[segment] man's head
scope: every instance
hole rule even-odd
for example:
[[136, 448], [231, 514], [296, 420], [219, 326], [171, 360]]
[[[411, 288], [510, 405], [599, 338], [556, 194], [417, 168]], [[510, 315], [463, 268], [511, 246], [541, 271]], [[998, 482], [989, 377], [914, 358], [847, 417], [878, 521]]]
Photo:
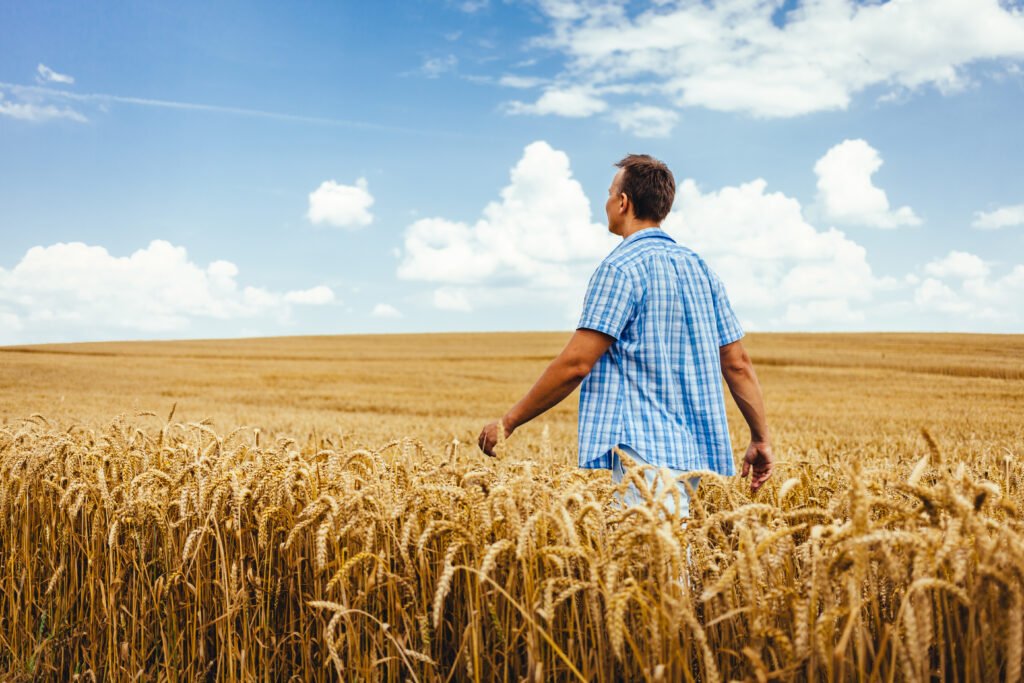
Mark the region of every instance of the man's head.
[[614, 165], [619, 168], [609, 189], [609, 197], [606, 203], [609, 232], [621, 235], [637, 227], [647, 227], [660, 224], [670, 211], [674, 200], [675, 190], [674, 176], [665, 164], [649, 155], [639, 154], [630, 154]]

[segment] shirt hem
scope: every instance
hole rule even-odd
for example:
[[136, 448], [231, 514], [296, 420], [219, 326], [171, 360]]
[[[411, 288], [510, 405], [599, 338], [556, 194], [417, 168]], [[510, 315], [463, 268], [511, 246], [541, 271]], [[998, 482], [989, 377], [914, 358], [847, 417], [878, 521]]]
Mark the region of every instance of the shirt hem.
[[614, 338], [618, 341], [621, 335], [612, 328], [595, 321], [582, 320], [577, 324], [576, 329], [588, 329], [603, 333]]
[[746, 336], [744, 332], [742, 332], [735, 336], [729, 336], [725, 337], [725, 341], [720, 340], [719, 345], [721, 347], [735, 342], [745, 337]]

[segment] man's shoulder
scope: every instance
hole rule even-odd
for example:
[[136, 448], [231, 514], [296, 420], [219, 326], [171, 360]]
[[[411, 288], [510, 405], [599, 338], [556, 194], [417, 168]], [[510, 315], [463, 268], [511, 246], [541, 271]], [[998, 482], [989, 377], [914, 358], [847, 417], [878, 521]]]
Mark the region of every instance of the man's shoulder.
[[605, 258], [604, 262], [630, 274], [635, 274], [645, 270], [652, 257], [659, 254], [669, 254], [671, 257], [687, 263], [692, 266], [706, 269], [706, 264], [701, 256], [691, 248], [680, 244], [663, 240], [643, 240], [632, 244], [624, 245], [626, 248], [614, 250]]

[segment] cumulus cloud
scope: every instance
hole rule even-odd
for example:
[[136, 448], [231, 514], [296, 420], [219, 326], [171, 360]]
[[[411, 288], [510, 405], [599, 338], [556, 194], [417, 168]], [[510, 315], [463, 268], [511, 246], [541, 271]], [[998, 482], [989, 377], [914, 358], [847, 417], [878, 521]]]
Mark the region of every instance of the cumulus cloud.
[[676, 208], [663, 223], [664, 228], [679, 241], [701, 254], [724, 280], [731, 300], [742, 315], [777, 326], [808, 327], [861, 320], [864, 315], [854, 307], [867, 302], [882, 285], [868, 263], [865, 249], [836, 229], [819, 230], [805, 220], [799, 201], [780, 192], [768, 192], [766, 180], [760, 179], [704, 193], [691, 178], [682, 182], [677, 193]]
[[[499, 200], [489, 203], [474, 225], [441, 218], [421, 218], [406, 229], [398, 277], [439, 284], [431, 299], [436, 308], [452, 311], [473, 311], [498, 299], [494, 291], [504, 288], [545, 292], [546, 301], [561, 303], [568, 310], [579, 301], [596, 264], [620, 242], [603, 226], [592, 222], [590, 206], [579, 184], [572, 177], [568, 156], [540, 141], [527, 146]], [[662, 226], [680, 242], [700, 252], [726, 281], [730, 296], [744, 318], [772, 326], [837, 327], [864, 320], [863, 307], [886, 283], [872, 273], [864, 248], [835, 229], [819, 230], [804, 219], [800, 202], [779, 192], [768, 192], [765, 179], [703, 192], [691, 178], [680, 183], [675, 208]]]
[[672, 110], [646, 105], [638, 105], [614, 110], [611, 117], [619, 125], [620, 129], [641, 138], [657, 138], [668, 137], [678, 120], [678, 114]]
[[535, 103], [526, 103], [519, 101], [511, 101], [506, 108], [507, 112], [513, 114], [555, 115], [572, 118], [581, 118], [605, 111], [608, 107], [607, 103], [595, 95], [593, 89], [582, 87], [551, 87], [546, 90]]
[[291, 304], [320, 305], [334, 300], [333, 292], [324, 285], [305, 290], [280, 292], [238, 284], [238, 267], [227, 260], [215, 260], [204, 267], [190, 260], [185, 248], [158, 239], [127, 256], [114, 256], [104, 247], [75, 242], [32, 247], [11, 269], [0, 268], [0, 312], [7, 321], [16, 321], [22, 337], [68, 338], [129, 336], [138, 333], [186, 332], [197, 318], [224, 320], [265, 317], [287, 320]]
[[994, 230], [1009, 227], [1024, 225], [1024, 204], [1019, 204], [1010, 206], [1001, 207], [989, 212], [982, 211], [976, 212], [975, 217], [971, 225], [972, 228], [983, 230]]
[[[1002, 276], [993, 276], [991, 265], [975, 254], [953, 250], [944, 257], [928, 262], [923, 269], [927, 277], [921, 280], [914, 290], [914, 302], [920, 310], [960, 316], [959, 320], [987, 320], [1001, 323], [1007, 327], [1024, 324], [1024, 308], [1019, 304], [1024, 298], [1024, 264], [1015, 264]], [[963, 327], [952, 321], [949, 327]]]
[[[736, 310], [747, 329], [857, 329], [901, 326], [907, 313], [970, 311], [949, 328], [972, 329], [984, 318], [991, 329], [1012, 329], [1023, 322], [1017, 301], [1024, 299], [1024, 264], [994, 278], [991, 264], [972, 254], [954, 251], [895, 278], [874, 273], [864, 247], [838, 228], [815, 226], [798, 200], [770, 188], [763, 178], [707, 190], [689, 177], [678, 184], [675, 207], [661, 226], [680, 243], [699, 252], [723, 280]], [[567, 324], [576, 321], [588, 279], [597, 265], [620, 241], [592, 219], [590, 206], [578, 182], [573, 179], [568, 157], [541, 140], [526, 147], [499, 199], [489, 203], [474, 223], [439, 217], [424, 218], [407, 226], [399, 254], [398, 278], [435, 284], [430, 301], [439, 310], [465, 312], [488, 310], [518, 303], [542, 303], [548, 309], [565, 311]]]
[[[437, 283], [440, 287], [434, 294], [433, 305], [445, 310], [469, 310], [482, 294], [480, 285], [516, 287], [524, 292], [542, 290], [566, 294], [584, 286], [595, 264], [614, 247], [616, 239], [608, 233], [606, 225], [592, 223], [590, 204], [579, 182], [573, 178], [568, 155], [539, 140], [527, 146], [520, 160], [511, 170], [509, 184], [500, 191], [500, 199], [486, 204], [480, 217], [473, 224], [437, 217], [419, 219], [406, 228], [397, 275], [402, 279]], [[451, 289], [459, 285], [476, 285], [470, 288]]]
[[988, 265], [979, 257], [970, 253], [953, 250], [943, 258], [935, 260], [925, 265], [924, 270], [928, 275], [940, 278], [951, 277], [961, 279], [983, 278], [989, 274], [990, 270]]
[[462, 312], [469, 312], [473, 310], [466, 290], [462, 288], [450, 287], [442, 287], [435, 290], [432, 297], [433, 305], [437, 308], [443, 310]]
[[854, 96], [872, 86], [885, 86], [898, 93], [911, 93], [929, 85], [946, 94], [961, 91], [971, 80], [970, 65], [998, 59], [1008, 69], [1024, 57], [1024, 13], [1001, 0], [947, 0], [871, 2], [856, 0], [806, 0], [784, 11], [780, 2], [759, 0], [709, 0], [705, 2], [657, 1], [641, 12], [629, 4], [602, 0], [540, 0], [538, 5], [549, 21], [550, 33], [534, 41], [533, 47], [547, 47], [563, 54], [566, 62], [558, 80], [581, 87], [644, 89], [669, 97], [678, 107], [701, 107], [762, 117], [788, 117], [822, 111], [846, 109]]
[[918, 285], [914, 292], [914, 302], [921, 310], [943, 313], [967, 313], [971, 305], [946, 284], [934, 278], [927, 278]]
[[289, 291], [284, 296], [284, 302], [307, 305], [323, 305], [333, 302], [335, 298], [334, 292], [328, 286], [320, 285], [309, 289]]
[[818, 203], [828, 219], [847, 225], [860, 225], [881, 228], [890, 228], [921, 225], [921, 220], [908, 205], [891, 211], [886, 192], [873, 184], [872, 177], [883, 163], [879, 153], [862, 139], [846, 140], [832, 147], [815, 165], [814, 170], [817, 176]]
[[386, 303], [377, 303], [371, 312], [371, 316], [381, 318], [390, 318], [394, 319], [403, 317], [401, 313], [398, 309], [391, 305]]
[[794, 302], [787, 305], [783, 319], [787, 325], [800, 329], [809, 329], [821, 327], [823, 323], [833, 326], [844, 327], [849, 325], [856, 326], [864, 321], [866, 317], [863, 310], [855, 310], [851, 308], [851, 303], [845, 299], [818, 299], [804, 302]]
[[55, 83], [69, 85], [74, 84], [75, 80], [72, 76], [59, 73], [44, 64], [40, 63], [37, 67], [36, 81], [40, 83]]
[[315, 225], [325, 224], [336, 227], [354, 229], [364, 227], [372, 223], [373, 216], [369, 209], [375, 201], [368, 189], [366, 178], [360, 177], [354, 185], [343, 185], [332, 180], [324, 181], [316, 190], [309, 194], [308, 219]]
[[21, 331], [23, 327], [22, 323], [19, 317], [15, 314], [5, 310], [0, 310], [0, 328], [6, 330], [8, 334]]

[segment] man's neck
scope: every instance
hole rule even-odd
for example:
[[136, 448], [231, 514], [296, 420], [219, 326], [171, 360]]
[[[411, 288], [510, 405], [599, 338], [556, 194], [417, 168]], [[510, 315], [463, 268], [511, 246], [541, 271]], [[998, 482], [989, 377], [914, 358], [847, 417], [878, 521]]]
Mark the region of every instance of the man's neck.
[[660, 228], [660, 224], [652, 222], [642, 222], [638, 223], [635, 223], [625, 227], [621, 235], [622, 239], [626, 239], [640, 230], [651, 228]]

